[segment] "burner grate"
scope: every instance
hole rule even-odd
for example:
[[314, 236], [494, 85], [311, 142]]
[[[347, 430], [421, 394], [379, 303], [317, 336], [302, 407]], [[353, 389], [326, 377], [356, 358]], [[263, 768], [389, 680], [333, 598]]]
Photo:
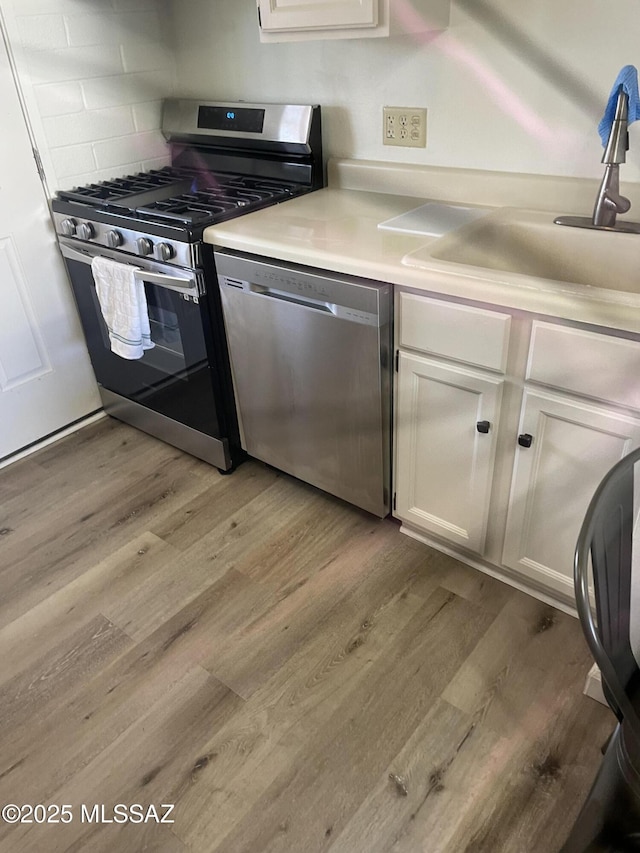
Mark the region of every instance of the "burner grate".
[[280, 198], [285, 198], [293, 195], [293, 185], [279, 185], [274, 182], [266, 182], [241, 176], [230, 177], [210, 174], [205, 176], [200, 176], [201, 180], [211, 181], [212, 185], [195, 192], [186, 193], [136, 208], [136, 213], [149, 218], [156, 216], [166, 220], [173, 220], [188, 224], [198, 224], [210, 220], [218, 220], [231, 216], [237, 211], [248, 212]]
[[192, 226], [207, 224], [229, 218], [240, 212], [244, 213], [295, 195], [299, 190], [295, 184], [252, 176], [168, 166], [161, 169], [87, 185], [58, 193], [58, 198], [81, 203], [97, 210], [113, 211], [120, 215], [128, 213], [131, 218]]
[[170, 187], [178, 181], [194, 180], [198, 177], [195, 170], [180, 169], [173, 167], [165, 167], [159, 170], [153, 170], [97, 183], [93, 183], [67, 191], [60, 191], [56, 194], [60, 199], [80, 202], [101, 207], [113, 203], [122, 204], [122, 201], [141, 193], [157, 189], [161, 190]]

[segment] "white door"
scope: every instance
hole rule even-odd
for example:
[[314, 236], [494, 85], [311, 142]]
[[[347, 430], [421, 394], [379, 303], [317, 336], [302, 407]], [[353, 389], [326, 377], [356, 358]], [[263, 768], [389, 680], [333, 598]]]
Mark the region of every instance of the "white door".
[[586, 403], [541, 392], [527, 390], [524, 395], [519, 432], [526, 446], [518, 445], [511, 489], [502, 563], [531, 579], [568, 597], [573, 597], [573, 556], [578, 535], [589, 501], [602, 478], [617, 461], [640, 444], [640, 419]]
[[261, 27], [264, 31], [271, 32], [294, 30], [363, 27], [375, 27], [378, 21], [378, 0], [259, 0], [259, 6]]
[[6, 49], [0, 34], [0, 227], [0, 459], [60, 429], [101, 406], [62, 260], [59, 254], [42, 184], [39, 178]]
[[396, 506], [394, 514], [419, 529], [429, 532], [476, 552], [482, 552], [486, 532], [497, 426], [503, 381], [467, 368], [451, 366], [410, 354], [400, 353], [397, 388]]

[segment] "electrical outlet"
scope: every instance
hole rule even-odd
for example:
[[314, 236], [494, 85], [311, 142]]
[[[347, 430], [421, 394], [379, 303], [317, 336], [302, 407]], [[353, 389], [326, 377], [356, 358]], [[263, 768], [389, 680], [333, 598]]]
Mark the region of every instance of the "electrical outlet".
[[426, 108], [396, 107], [385, 107], [383, 109], [383, 144], [387, 145], [411, 147], [426, 147], [426, 124], [427, 112]]

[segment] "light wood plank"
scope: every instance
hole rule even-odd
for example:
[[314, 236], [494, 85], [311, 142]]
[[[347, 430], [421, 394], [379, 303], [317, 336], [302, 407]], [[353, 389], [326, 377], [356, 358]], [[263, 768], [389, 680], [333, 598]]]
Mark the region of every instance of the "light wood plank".
[[176, 505], [187, 501], [204, 488], [202, 478], [192, 476], [194, 469], [201, 464], [198, 460], [174, 458], [154, 470], [158, 460], [153, 453], [145, 460], [144, 473], [127, 471], [106, 480], [99, 489], [86, 487], [62, 504], [55, 504], [47, 518], [49, 524], [43, 524], [43, 517], [35, 518], [9, 536], [0, 538], [0, 579], [5, 594], [0, 602], [0, 624], [6, 624], [40, 602], [48, 594], [64, 585], [153, 524], [157, 519], [173, 512]]
[[611, 729], [611, 720], [604, 726], [595, 702], [578, 711], [575, 705], [557, 709], [546, 725], [537, 727], [537, 736], [532, 738], [529, 730], [522, 729], [519, 738], [500, 738], [500, 748], [492, 751], [488, 764], [490, 771], [477, 787], [474, 802], [468, 801], [444, 850], [450, 853], [461, 850], [484, 853], [509, 853], [513, 850], [525, 850], [535, 853], [559, 850], [579, 810], [584, 792], [589, 786], [593, 774], [584, 771], [600, 760], [600, 744]]
[[370, 561], [396, 531], [389, 525], [375, 520], [367, 532], [357, 537], [303, 586], [293, 586], [291, 592], [271, 601], [271, 606], [246, 623], [241, 630], [230, 635], [202, 664], [245, 699], [280, 666], [317, 625], [319, 617], [335, 606], [338, 601], [356, 587], [368, 571]]
[[107, 748], [155, 704], [196, 665], [197, 657], [194, 648], [207, 642], [206, 630], [189, 634], [195, 623], [194, 612], [184, 614], [184, 622], [168, 624], [146, 642], [135, 645], [130, 641], [101, 668], [83, 678], [79, 685], [71, 685], [53, 706], [51, 702], [45, 715], [27, 714], [12, 727], [9, 738], [2, 743], [0, 770], [0, 795], [11, 801], [11, 793], [19, 790], [26, 802], [49, 797], [81, 767]]
[[[310, 852], [325, 849], [332, 834], [341, 832], [381, 773], [408, 738], [471, 649], [486, 630], [492, 617], [481, 609], [445, 590], [437, 589], [389, 648], [385, 659], [371, 669], [369, 680], [349, 698], [348, 705], [337, 718], [328, 720], [294, 764], [284, 770], [218, 849], [227, 850], [288, 851], [302, 849]], [[458, 639], [454, 647], [443, 641], [451, 631]]]
[[183, 506], [180, 512], [175, 512], [163, 518], [161, 522], [152, 526], [153, 533], [181, 551], [199, 543], [201, 539], [212, 532], [212, 527], [220, 528], [222, 524], [234, 522], [233, 527], [237, 526], [238, 520], [233, 517], [253, 500], [261, 496], [264, 491], [278, 480], [278, 472], [263, 465], [243, 465], [232, 475], [218, 476], [209, 487]]
[[[72, 804], [75, 814], [80, 814], [82, 804], [104, 803], [108, 811], [117, 803], [161, 804], [168, 801], [164, 795], [168, 778], [191, 776], [197, 769], [201, 743], [220, 719], [232, 711], [237, 699], [229, 690], [218, 683], [205, 671], [196, 667], [191, 669], [109, 746], [52, 795], [52, 801]], [[53, 853], [65, 851], [71, 843], [82, 843], [87, 850], [91, 849], [91, 837], [99, 826], [75, 820], [63, 826], [10, 827], [12, 850], [17, 852], [47, 850]], [[110, 835], [113, 850], [132, 849], [127, 840], [128, 826], [113, 824]]]
[[273, 481], [268, 477], [266, 488], [229, 517], [212, 517], [211, 530], [189, 548], [164, 566], [164, 570], [114, 605], [105, 605], [104, 612], [112, 621], [138, 641], [145, 638], [220, 578], [244, 556], [257, 546], [263, 539], [291, 522], [301, 510], [297, 484], [289, 478], [277, 477]]
[[438, 699], [417, 726], [409, 739], [398, 754], [379, 776], [371, 791], [337, 838], [327, 847], [333, 853], [350, 853], [357, 848], [374, 853], [386, 853], [411, 826], [417, 812], [423, 808], [430, 810], [431, 803], [442, 793], [446, 771], [454, 761], [468, 739], [474, 736], [474, 724], [472, 718], [442, 700]]
[[[59, 508], [83, 490], [95, 491], [94, 485], [97, 481], [104, 485], [110, 481], [126, 477], [130, 471], [139, 477], [149, 465], [160, 466], [176, 456], [179, 452], [163, 443], [152, 439], [136, 430], [107, 418], [76, 432], [63, 441], [55, 443], [7, 468], [0, 475], [0, 505], [14, 526], [16, 533], [21, 532], [28, 522], [33, 522], [26, 532], [27, 536], [39, 531], [41, 514], [39, 502], [33, 500], [32, 489], [36, 489], [43, 502], [46, 498]], [[204, 465], [194, 467], [194, 472], [211, 472], [211, 467]]]
[[52, 644], [44, 648], [41, 658], [28, 669], [6, 682], [0, 692], [0, 717], [2, 721], [3, 737], [10, 737], [13, 729], [23, 724], [26, 718], [34, 720], [43, 719], [49, 712], [51, 705], [65, 697], [93, 672], [100, 669], [110, 660], [132, 646], [131, 640], [104, 617], [99, 615], [69, 638], [57, 645]]
[[[485, 725], [504, 735], [526, 729], [534, 740], [539, 736], [539, 730], [548, 724], [549, 718], [565, 699], [564, 690], [581, 691], [591, 660], [586, 644], [573, 618], [525, 596], [515, 598], [513, 604], [501, 613], [493, 630], [483, 639], [443, 694], [450, 702], [484, 720]], [[504, 636], [514, 639], [505, 644]], [[549, 666], [549, 661], [554, 661], [554, 666]]]
[[[416, 549], [412, 540], [395, 537], [395, 554], [388, 548], [370, 573], [355, 586], [352, 592], [327, 611], [320, 630], [312, 631], [271, 679], [259, 687], [239, 712], [208, 744], [207, 753], [215, 758], [199, 776], [198, 783], [181, 797], [181, 814], [187, 827], [189, 841], [196, 848], [222, 840], [288, 764], [294, 765], [322, 726], [340, 710], [351, 707], [350, 696], [363, 688], [375, 666], [385, 659], [390, 646], [422, 607], [429, 594], [437, 588], [438, 575], [425, 573], [424, 549]], [[389, 586], [389, 568], [397, 582]]]
[[38, 659], [53, 637], [59, 640], [66, 638], [114, 604], [125, 599], [146, 580], [156, 577], [164, 566], [174, 560], [178, 552], [153, 534], [146, 532], [128, 542], [91, 568], [0, 629], [0, 647], [5, 653], [5, 660], [0, 672], [0, 684], [11, 678]]
[[41, 482], [44, 476], [44, 468], [32, 457], [27, 457], [19, 461], [0, 469], [0, 518], [5, 522], [8, 518], [11, 501], [24, 499], [24, 495]]

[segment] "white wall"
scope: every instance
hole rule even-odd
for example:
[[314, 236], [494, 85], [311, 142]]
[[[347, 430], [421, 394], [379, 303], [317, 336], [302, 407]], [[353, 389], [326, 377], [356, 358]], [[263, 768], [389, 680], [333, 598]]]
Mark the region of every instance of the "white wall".
[[[601, 148], [596, 128], [616, 76], [623, 64], [640, 64], [640, 4], [635, 0], [619, 0], [614, 4], [596, 0], [458, 0], [452, 3], [450, 29], [430, 40], [405, 36], [388, 38], [278, 44], [259, 44], [254, 0], [170, 0], [172, 7], [178, 94], [197, 97], [321, 103], [323, 110], [326, 150], [329, 155], [497, 170], [594, 177], [601, 175]], [[389, 148], [382, 145], [382, 105], [428, 107], [428, 143], [426, 149]], [[631, 130], [631, 150], [621, 178], [631, 181], [640, 181], [640, 132], [635, 124]], [[394, 3], [428, 7], [428, 0], [390, 0]]]
[[167, 162], [167, 147], [159, 131], [161, 99], [172, 91], [176, 68], [161, 25], [163, 5], [161, 0], [0, 0], [30, 121], [43, 162], [49, 191], [163, 165]]
[[[166, 163], [166, 149], [159, 131], [161, 99], [173, 93], [192, 97], [321, 103], [326, 155], [522, 172], [599, 177], [601, 148], [595, 129], [615, 77], [622, 64], [640, 64], [640, 4], [635, 0], [617, 0], [613, 14], [610, 4], [593, 0], [453, 0], [450, 28], [430, 39], [418, 36], [279, 44], [259, 44], [254, 0], [0, 0], [50, 190]], [[426, 149], [391, 148], [382, 145], [382, 108], [384, 104], [428, 107], [428, 144]], [[631, 149], [622, 172], [623, 181], [640, 181], [640, 122], [631, 127]], [[428, 8], [429, 0], [391, 0], [393, 4]]]

